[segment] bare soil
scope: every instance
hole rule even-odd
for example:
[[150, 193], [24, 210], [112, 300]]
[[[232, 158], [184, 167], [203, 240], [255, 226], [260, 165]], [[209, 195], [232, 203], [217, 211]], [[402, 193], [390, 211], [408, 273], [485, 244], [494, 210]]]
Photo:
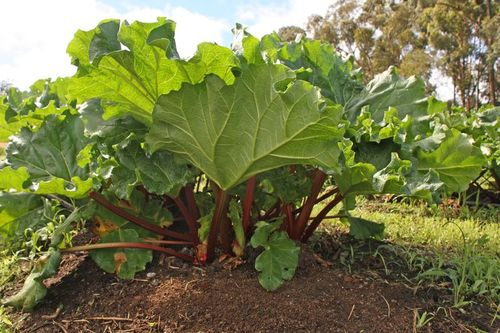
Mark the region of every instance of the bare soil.
[[258, 285], [257, 274], [249, 261], [231, 271], [218, 262], [207, 267], [193, 267], [173, 258], [157, 256], [147, 272], [139, 273], [134, 280], [125, 281], [103, 272], [84, 254], [66, 254], [60, 274], [45, 283], [51, 286], [47, 297], [32, 314], [13, 314], [14, 318], [22, 322], [18, 332], [216, 332], [474, 332], [474, 326], [493, 333], [497, 328], [488, 326], [484, 313], [464, 316], [457, 311], [449, 308], [440, 312], [425, 327], [417, 329], [417, 313], [436, 312], [440, 306], [435, 295], [424, 293], [415, 294], [413, 289], [400, 282], [387, 280], [372, 273], [350, 273], [306, 250], [295, 278], [276, 292], [267, 292]]

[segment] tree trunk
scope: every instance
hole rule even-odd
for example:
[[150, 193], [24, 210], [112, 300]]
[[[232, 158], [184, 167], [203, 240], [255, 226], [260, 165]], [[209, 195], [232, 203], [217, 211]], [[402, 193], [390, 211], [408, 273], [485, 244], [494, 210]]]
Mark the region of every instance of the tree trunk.
[[[495, 59], [491, 59], [488, 63], [488, 81], [489, 99], [489, 103], [496, 106], [497, 105], [496, 94], [496, 86], [495, 63]], [[491, 19], [493, 18], [493, 14], [492, 9], [491, 0], [486, 0], [487, 12], [487, 16]], [[492, 38], [486, 38], [486, 43], [489, 52], [491, 49], [493, 42]]]

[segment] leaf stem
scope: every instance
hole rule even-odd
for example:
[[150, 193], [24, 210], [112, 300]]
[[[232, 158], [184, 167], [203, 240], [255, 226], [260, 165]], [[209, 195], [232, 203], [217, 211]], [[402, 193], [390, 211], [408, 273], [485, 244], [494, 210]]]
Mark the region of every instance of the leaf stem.
[[126, 248], [131, 248], [152, 250], [166, 253], [190, 262], [194, 262], [194, 257], [186, 254], [180, 253], [174, 250], [167, 248], [154, 245], [137, 242], [114, 242], [110, 243], [91, 244], [73, 247], [61, 250], [61, 252], [69, 252], [88, 251], [100, 249]]
[[289, 235], [293, 234], [295, 231], [295, 220], [293, 214], [293, 208], [292, 204], [283, 204], [283, 213], [285, 216], [284, 223], [285, 221], [284, 226], [286, 231]]
[[326, 174], [319, 169], [315, 169], [313, 176], [313, 181], [310, 194], [307, 198], [301, 210], [299, 215], [293, 228], [293, 233], [290, 235], [293, 240], [299, 240], [306, 227], [309, 217], [316, 202], [324, 182], [326, 178]]
[[[335, 194], [339, 192], [339, 191], [338, 187], [335, 187], [324, 194], [318, 198], [315, 202], [315, 204], [317, 204], [325, 200]], [[303, 207], [304, 206], [301, 206], [293, 211], [293, 213], [294, 215], [300, 213]]]
[[48, 199], [58, 201], [64, 208], [70, 211], [74, 211], [75, 210], [75, 206], [68, 202], [58, 196], [52, 194], [43, 195]]
[[281, 202], [281, 201], [279, 198], [274, 205], [259, 218], [259, 220], [268, 220], [273, 218], [277, 216], [281, 210], [280, 208]]
[[180, 197], [178, 197], [174, 198], [174, 200], [177, 205], [187, 224], [189, 229], [190, 234], [189, 236], [191, 241], [193, 241], [196, 245], [199, 244], [198, 230], [197, 223], [195, 219]]
[[147, 238], [144, 238], [143, 241], [147, 243], [157, 244], [174, 245], [187, 245], [192, 246], [193, 244], [192, 242], [186, 241], [167, 240], [163, 240]]
[[196, 221], [200, 218], [199, 213], [194, 194], [194, 188], [193, 184], [187, 184], [184, 188], [184, 192], [186, 199], [188, 208], [195, 221]]
[[211, 224], [207, 242], [207, 259], [212, 260], [214, 256], [215, 252], [215, 248], [219, 231], [219, 226], [226, 212], [227, 208], [227, 202], [228, 197], [227, 193], [223, 190], [216, 184], [212, 181], [212, 186], [214, 191], [216, 195], [215, 209]]
[[145, 229], [153, 232], [160, 235], [178, 239], [187, 241], [191, 241], [191, 236], [165, 229], [153, 224], [133, 215], [109, 202], [104, 196], [99, 193], [95, 192], [90, 192], [89, 197], [94, 200], [102, 206], [115, 214]]
[[306, 243], [320, 224], [325, 218], [330, 211], [339, 203], [342, 201], [343, 197], [339, 192], [334, 199], [324, 207], [323, 208], [319, 213], [312, 221], [306, 229], [301, 239], [301, 242]]
[[242, 210], [243, 210], [243, 214], [242, 218], [243, 228], [245, 234], [247, 233], [250, 226], [251, 209], [253, 201], [255, 188], [256, 186], [256, 176], [252, 176], [247, 182], [246, 189], [245, 198], [244, 198]]

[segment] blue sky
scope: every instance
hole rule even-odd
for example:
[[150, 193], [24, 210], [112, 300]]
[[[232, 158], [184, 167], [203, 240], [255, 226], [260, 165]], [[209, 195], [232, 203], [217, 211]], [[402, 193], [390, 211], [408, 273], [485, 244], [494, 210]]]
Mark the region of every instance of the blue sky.
[[[214, 0], [210, 1], [196, 0], [26, 0], [0, 0], [0, 81], [7, 81], [20, 88], [26, 89], [37, 79], [73, 75], [75, 71], [66, 52], [66, 48], [73, 35], [78, 29], [89, 30], [95, 27], [100, 20], [107, 18], [116, 18], [128, 20], [155, 21], [158, 16], [164, 16], [177, 22], [176, 41], [180, 55], [187, 58], [195, 52], [197, 44], [203, 41], [215, 42], [229, 47], [232, 39], [231, 29], [236, 22], [246, 25], [251, 33], [259, 37], [287, 25], [295, 25], [304, 27], [310, 14], [325, 14], [329, 6], [337, 0], [258, 0], [254, 1], [232, 0]], [[452, 98], [449, 79], [436, 73], [434, 83], [438, 85], [438, 93], [443, 99]]]
[[325, 13], [328, 7], [334, 0], [270, 0], [266, 1], [220, 0], [207, 1], [197, 0], [123, 0], [16, 0], [12, 1], [4, 0], [0, 2], [0, 80], [8, 81], [21, 88], [26, 90], [36, 79], [72, 75], [75, 71], [65, 50], [77, 29], [88, 30], [94, 28], [100, 20], [110, 17], [129, 20], [156, 21], [157, 16], [164, 16], [177, 22], [176, 39], [180, 55], [187, 58], [195, 52], [197, 44], [203, 41], [214, 42], [228, 46], [232, 40], [231, 29], [236, 21], [245, 24], [254, 35], [260, 36], [286, 25], [295, 25], [304, 26], [309, 16], [315, 13]]

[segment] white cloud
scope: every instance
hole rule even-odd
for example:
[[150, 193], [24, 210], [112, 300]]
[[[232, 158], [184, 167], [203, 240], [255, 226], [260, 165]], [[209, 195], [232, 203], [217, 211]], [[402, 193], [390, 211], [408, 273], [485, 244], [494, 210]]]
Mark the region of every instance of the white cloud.
[[453, 99], [453, 83], [451, 78], [445, 75], [442, 71], [434, 69], [431, 73], [430, 82], [431, 84], [436, 86], [435, 94], [437, 98], [444, 101], [448, 101]]
[[307, 1], [301, 0], [289, 0], [282, 5], [268, 4], [270, 5], [250, 4], [240, 7], [237, 13], [237, 21], [248, 26], [248, 31], [254, 35], [260, 37], [265, 34], [269, 33], [273, 31], [278, 31], [280, 27], [294, 25], [304, 28], [310, 15], [314, 14], [325, 15], [328, 8], [335, 1], [329, 0], [311, 0]]
[[135, 20], [155, 21], [157, 16], [165, 16], [177, 22], [177, 44], [180, 54], [187, 57], [193, 54], [198, 43], [202, 41], [213, 41], [222, 44], [224, 32], [228, 31], [230, 26], [224, 21], [205, 16], [180, 7], [167, 6], [161, 9], [153, 8], [145, 6], [128, 8], [121, 12], [96, 0], [69, 1], [65, 0], [17, 0], [13, 1], [1, 1], [0, 10], [0, 80], [5, 80], [21, 88], [25, 89], [37, 79], [43, 78], [72, 75], [75, 71], [66, 52], [66, 48], [73, 35], [78, 29], [87, 30], [92, 29], [101, 20], [105, 18], [117, 18], [126, 19], [131, 22]]
[[213, 42], [220, 44], [223, 44], [224, 34], [230, 31], [230, 24], [223, 20], [218, 20], [196, 13], [191, 12], [183, 7], [177, 7], [170, 9], [170, 17], [177, 23], [176, 30], [176, 40], [178, 50], [181, 56], [186, 57], [193, 55], [196, 50], [196, 46], [202, 41]]

